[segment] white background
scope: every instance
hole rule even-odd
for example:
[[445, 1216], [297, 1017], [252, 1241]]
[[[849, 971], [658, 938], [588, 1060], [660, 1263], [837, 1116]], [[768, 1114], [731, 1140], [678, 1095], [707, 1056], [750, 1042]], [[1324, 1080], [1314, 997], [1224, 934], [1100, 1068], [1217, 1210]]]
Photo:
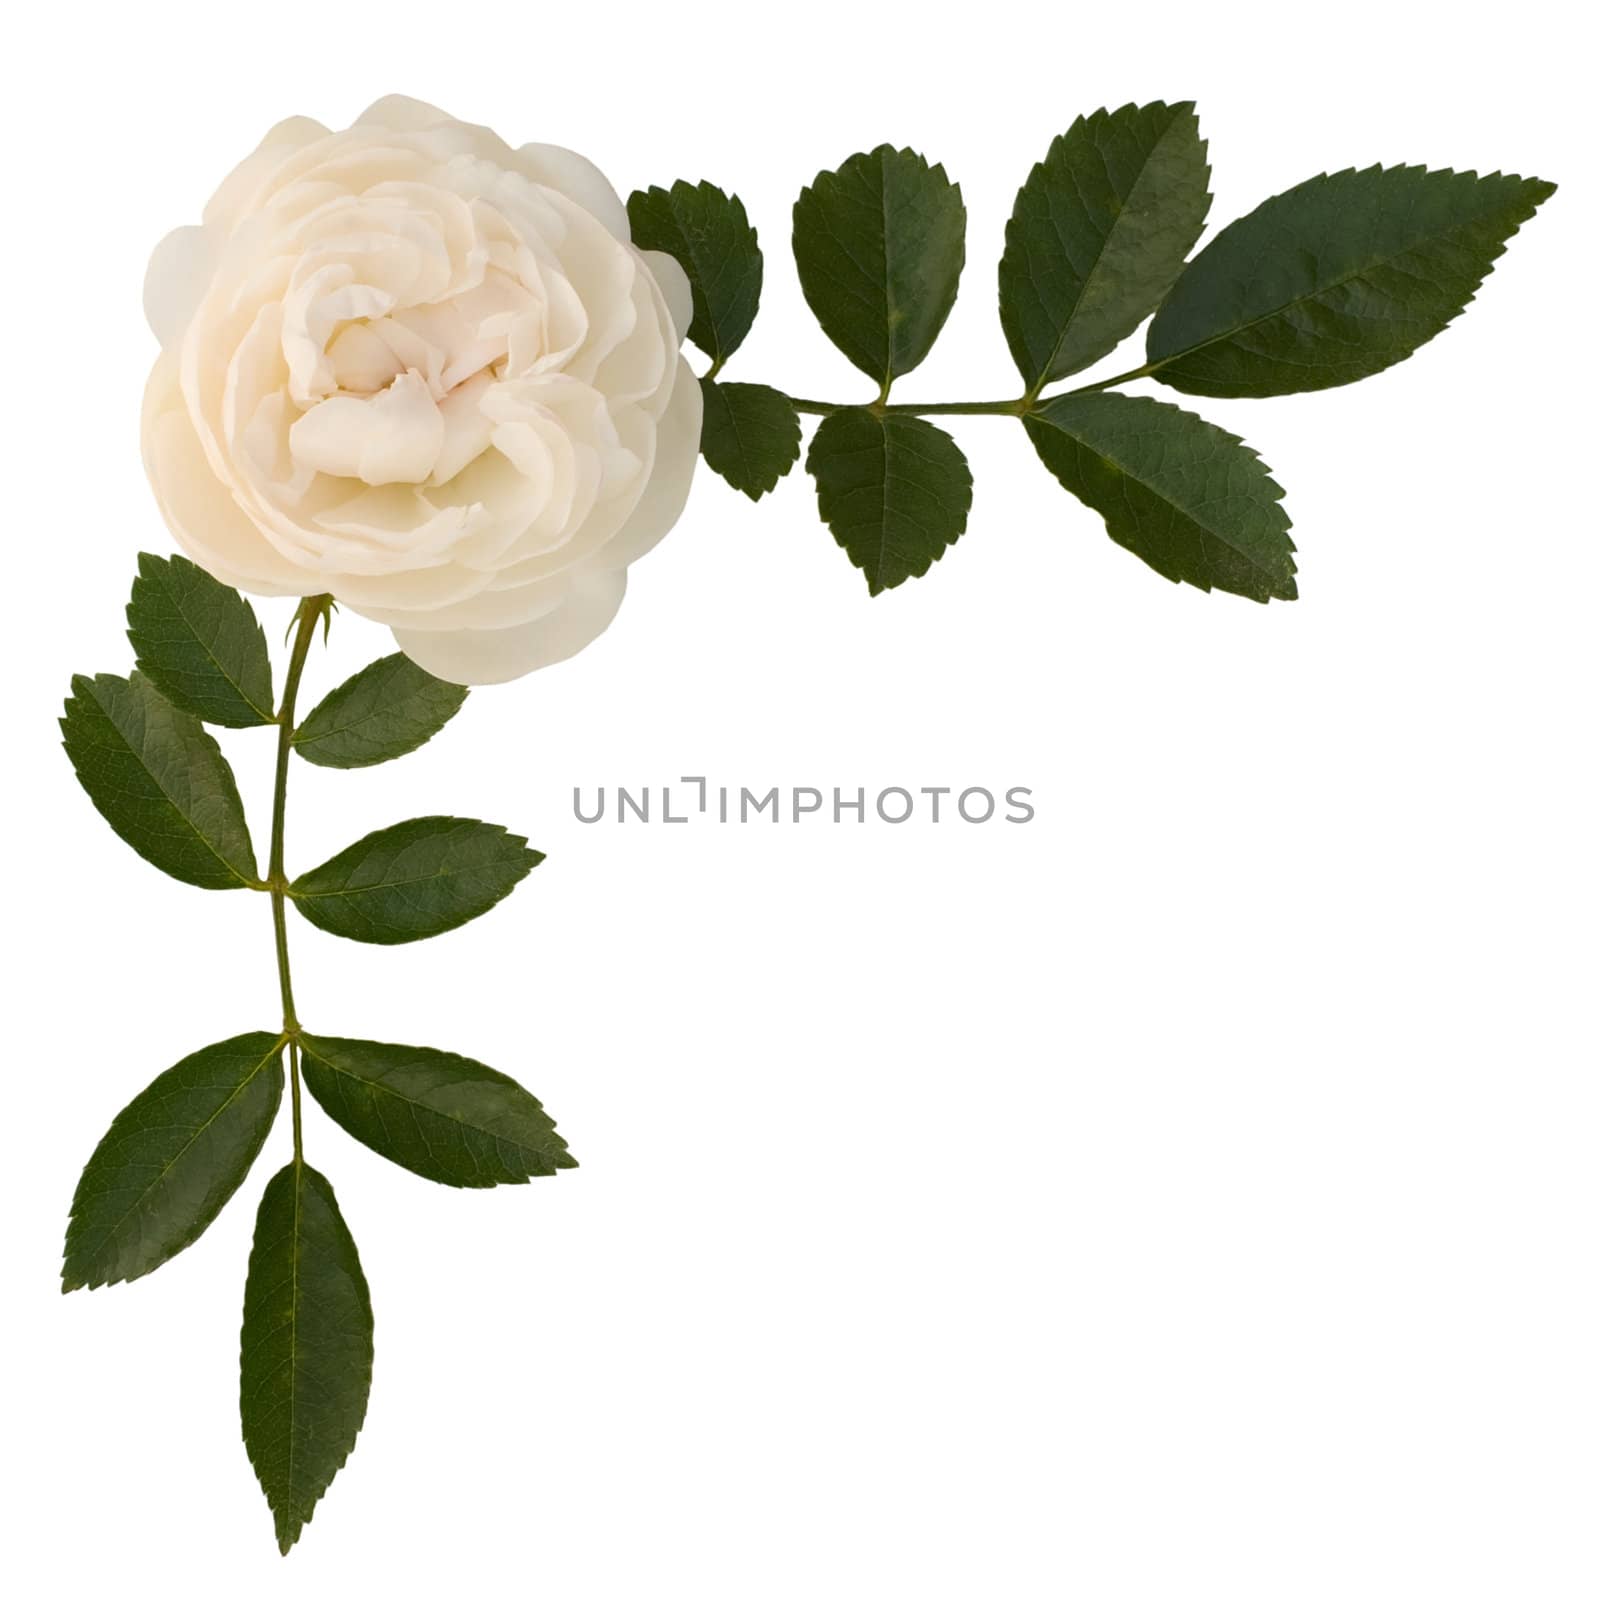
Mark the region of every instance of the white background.
[[[1596, 555], [1592, 476], [1593, 149], [1574, 29], [1559, 6], [1522, 4], [1493, 27], [1410, 6], [931, 7], [461, 4], [34, 8], [9, 24], [5, 284], [8, 1019], [4, 1103], [7, 1574], [18, 1595], [410, 1595], [489, 1590], [575, 1600], [1081, 1596], [1086, 1600], [1589, 1597], [1600, 1591], [1600, 1295], [1594, 1011]], [[680, 528], [637, 570], [618, 624], [577, 661], [474, 699], [433, 746], [384, 769], [293, 773], [290, 870], [404, 815], [457, 810], [525, 830], [550, 859], [503, 909], [446, 939], [383, 951], [292, 928], [302, 1015], [320, 1029], [457, 1048], [518, 1075], [555, 1112], [583, 1167], [521, 1190], [452, 1192], [385, 1165], [308, 1107], [308, 1157], [334, 1181], [373, 1286], [378, 1365], [360, 1445], [286, 1564], [237, 1436], [237, 1330], [252, 1209], [289, 1129], [199, 1245], [136, 1285], [60, 1298], [59, 1239], [76, 1174], [114, 1112], [156, 1072], [204, 1042], [276, 1022], [267, 906], [163, 879], [97, 820], [59, 751], [52, 722], [71, 671], [128, 670], [120, 616], [138, 548], [170, 549], [137, 461], [138, 398], [154, 349], [138, 310], [145, 255], [277, 118], [303, 111], [337, 126], [392, 89], [432, 99], [511, 138], [572, 144], [628, 188], [704, 175], [744, 196], [768, 251], [764, 313], [728, 375], [843, 398], [864, 386], [808, 321], [787, 251], [789, 205], [816, 170], [883, 139], [921, 147], [961, 181], [970, 213], [965, 290], [941, 344], [898, 399], [1013, 394], [992, 277], [1015, 185], [1076, 113], [1135, 99], [1198, 99], [1221, 223], [1317, 170], [1397, 160], [1534, 173], [1563, 182], [1458, 325], [1405, 365], [1357, 387], [1266, 402], [1197, 403], [1258, 447], [1290, 494], [1304, 599], [1268, 608], [1168, 585], [1110, 542], [1004, 418], [957, 423], [978, 483], [969, 532], [926, 579], [874, 600], [822, 528], [800, 471], [757, 508], [706, 475]], [[673, 783], [683, 773], [741, 785], [1032, 787], [1033, 824], [579, 826], [572, 786]], [[380, 629], [344, 615], [308, 674], [308, 701], [390, 644]], [[264, 842], [269, 735], [224, 735]], [[261, 605], [276, 644], [288, 603]]]

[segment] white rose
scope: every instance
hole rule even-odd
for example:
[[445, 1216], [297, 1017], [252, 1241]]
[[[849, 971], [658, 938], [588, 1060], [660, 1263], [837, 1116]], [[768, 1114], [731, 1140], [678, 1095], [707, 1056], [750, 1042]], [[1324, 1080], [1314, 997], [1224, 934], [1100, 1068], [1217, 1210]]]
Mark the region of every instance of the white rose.
[[627, 212], [606, 179], [582, 157], [549, 145], [508, 146], [492, 133], [405, 98], [383, 99], [340, 134], [302, 117], [280, 123], [218, 189], [198, 226], [178, 229], [155, 250], [146, 284], [146, 313], [164, 348], [148, 385], [142, 429], [145, 466], [166, 519], [183, 550], [222, 581], [258, 594], [332, 594], [347, 607], [391, 627], [401, 649], [430, 672], [465, 685], [507, 680], [576, 653], [606, 628], [621, 603], [628, 565], [651, 548], [679, 517], [692, 479], [701, 425], [700, 387], [677, 349], [692, 317], [688, 283], [674, 260], [630, 245]]

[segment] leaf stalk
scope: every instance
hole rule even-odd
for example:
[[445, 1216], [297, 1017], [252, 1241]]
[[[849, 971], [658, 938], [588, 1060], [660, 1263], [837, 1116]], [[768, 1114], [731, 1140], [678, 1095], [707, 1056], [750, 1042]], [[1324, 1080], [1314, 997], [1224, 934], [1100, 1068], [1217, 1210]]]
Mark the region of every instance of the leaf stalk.
[[1026, 394], [1011, 400], [887, 403], [882, 397], [863, 405], [788, 397], [795, 410], [801, 414], [826, 417], [843, 410], [861, 409], [877, 416], [894, 415], [919, 416], [942, 415], [992, 415], [1024, 418], [1059, 396], [1095, 393], [1151, 375], [1155, 365], [1146, 365], [1099, 381], [1053, 395]]

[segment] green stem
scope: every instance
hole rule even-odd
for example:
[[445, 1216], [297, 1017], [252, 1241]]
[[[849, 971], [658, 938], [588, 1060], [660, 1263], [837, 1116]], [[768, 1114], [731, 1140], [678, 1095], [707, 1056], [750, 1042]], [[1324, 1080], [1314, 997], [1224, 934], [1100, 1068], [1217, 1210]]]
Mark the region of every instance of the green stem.
[[274, 929], [276, 958], [283, 1015], [283, 1030], [289, 1045], [294, 1151], [296, 1164], [302, 1162], [301, 1107], [298, 1040], [299, 1026], [294, 1005], [287, 939], [287, 880], [284, 868], [284, 840], [287, 784], [297, 693], [316, 626], [327, 613], [329, 595], [304, 598], [297, 614], [297, 625], [281, 702], [277, 715], [278, 737], [268, 875]]
[[302, 1125], [298, 1038], [291, 1036], [288, 1041], [290, 1069], [294, 1161], [298, 1165], [303, 1164]]
[[1063, 393], [1070, 395], [1075, 395], [1095, 393], [1128, 382], [1152, 375], [1161, 363], [1151, 363], [1094, 383], [1088, 384]]
[[[909, 403], [888, 404], [881, 399], [861, 406], [791, 397], [791, 405], [802, 414], [826, 416], [845, 409], [864, 409], [876, 415], [991, 415], [1025, 417], [1058, 395], [1043, 396], [1034, 393], [1010, 400]], [[1152, 374], [1155, 368], [1148, 365], [1061, 393], [1073, 395], [1096, 393]]]
[[998, 415], [1021, 416], [1029, 409], [1028, 402], [1022, 399], [1001, 401], [884, 404], [876, 401], [861, 406], [852, 406], [846, 403], [831, 403], [791, 397], [791, 402], [799, 413], [824, 416], [846, 409], [864, 409], [876, 415]]

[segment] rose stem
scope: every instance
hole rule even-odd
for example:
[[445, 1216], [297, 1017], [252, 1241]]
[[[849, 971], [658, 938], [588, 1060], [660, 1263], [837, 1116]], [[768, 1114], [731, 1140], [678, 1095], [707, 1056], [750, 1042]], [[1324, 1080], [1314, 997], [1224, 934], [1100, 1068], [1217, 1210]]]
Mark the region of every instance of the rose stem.
[[284, 840], [287, 782], [294, 724], [295, 700], [317, 622], [327, 614], [332, 597], [323, 595], [303, 598], [297, 612], [297, 626], [280, 707], [277, 714], [278, 736], [268, 877], [274, 927], [277, 966], [283, 1013], [283, 1034], [289, 1049], [294, 1158], [297, 1167], [303, 1163], [298, 1035], [301, 1029], [295, 1013], [288, 951], [286, 905], [288, 885], [284, 869]]

